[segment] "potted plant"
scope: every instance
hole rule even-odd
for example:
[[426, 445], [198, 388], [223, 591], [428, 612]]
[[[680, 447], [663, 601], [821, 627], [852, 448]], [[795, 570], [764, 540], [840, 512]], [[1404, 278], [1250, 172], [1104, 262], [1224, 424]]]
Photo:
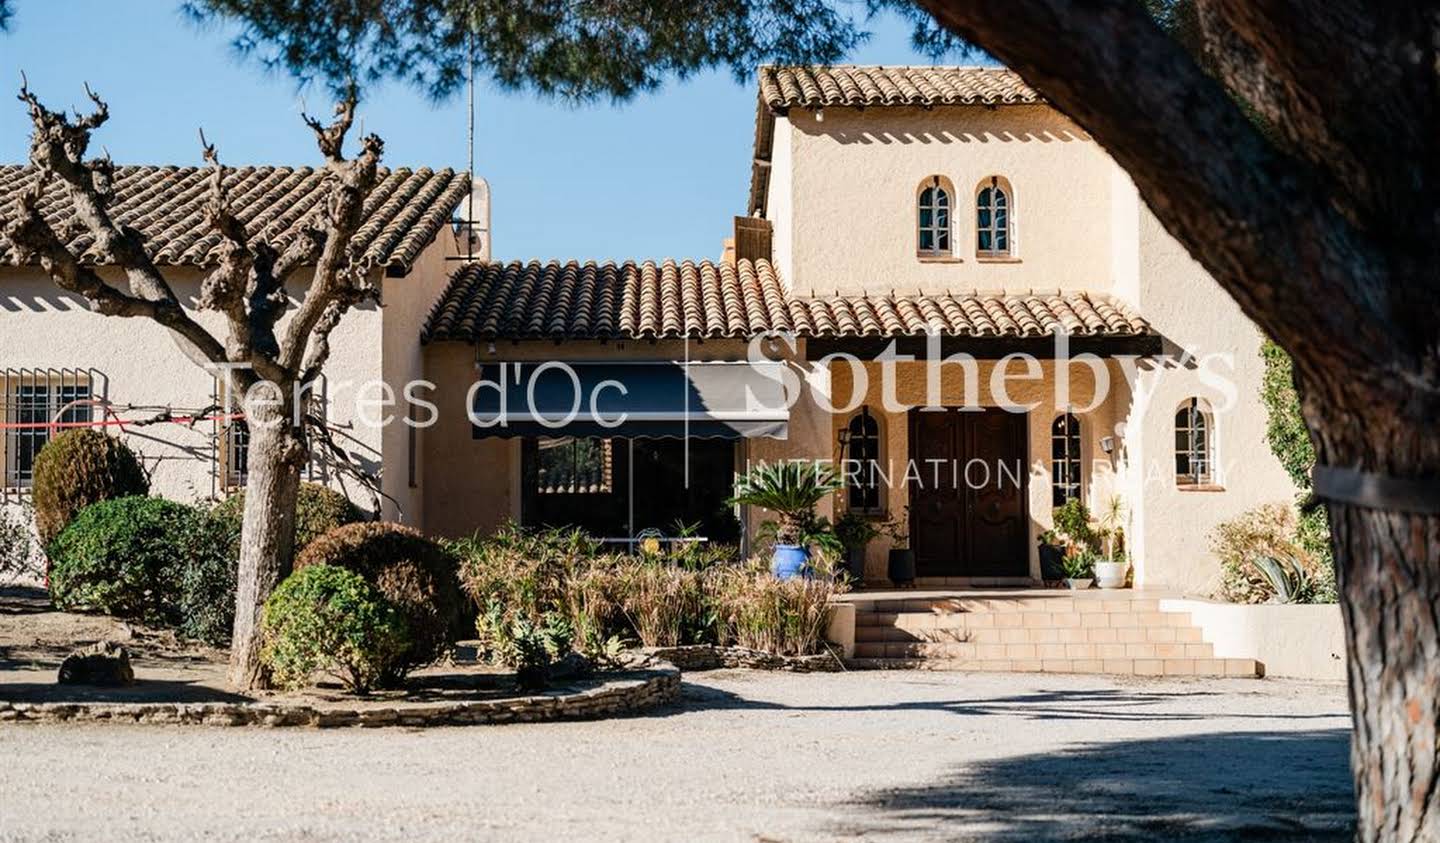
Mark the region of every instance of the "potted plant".
[[1047, 585], [1058, 585], [1065, 577], [1064, 563], [1066, 546], [1055, 530], [1046, 530], [1039, 536], [1039, 557], [1042, 581]]
[[813, 461], [787, 461], [757, 465], [738, 478], [730, 504], [754, 506], [772, 511], [779, 517], [773, 529], [772, 574], [781, 579], [808, 575], [810, 571], [810, 549], [812, 545], [827, 545], [835, 537], [828, 524], [816, 518], [815, 506], [841, 487], [842, 481], [829, 466]]
[[1065, 557], [1064, 566], [1066, 575], [1064, 581], [1065, 585], [1072, 590], [1089, 589], [1093, 583], [1096, 554], [1094, 550], [1088, 547], [1082, 547]]
[[892, 541], [888, 556], [887, 576], [894, 585], [903, 587], [913, 585], [916, 575], [914, 553], [909, 544], [909, 504], [904, 507], [904, 515], [886, 521], [883, 531]]
[[864, 580], [864, 564], [868, 546], [880, 533], [873, 520], [852, 512], [848, 512], [835, 523], [834, 532], [844, 548], [846, 561], [846, 570], [853, 581], [860, 582]]
[[1104, 558], [1096, 561], [1094, 568], [1096, 583], [1100, 588], [1107, 589], [1121, 588], [1125, 585], [1128, 563], [1125, 559], [1123, 547], [1125, 508], [1122, 499], [1117, 495], [1109, 499], [1099, 520], [1099, 529], [1095, 534], [1104, 542], [1105, 548]]

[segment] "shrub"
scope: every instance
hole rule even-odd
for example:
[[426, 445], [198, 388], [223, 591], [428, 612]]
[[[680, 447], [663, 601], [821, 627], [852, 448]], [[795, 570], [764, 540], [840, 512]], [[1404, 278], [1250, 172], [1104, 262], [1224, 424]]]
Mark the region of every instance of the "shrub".
[[31, 526], [31, 519], [6, 509], [0, 509], [0, 579], [24, 576], [36, 571], [37, 549]]
[[[1297, 536], [1297, 524], [1293, 510], [1287, 504], [1271, 503], [1253, 509], [1217, 526], [1211, 535], [1211, 547], [1221, 563], [1220, 597], [1228, 601], [1242, 603], [1258, 603], [1284, 598], [1283, 592], [1290, 592], [1288, 602], [1335, 602], [1335, 584], [1333, 568], [1328, 558], [1320, 558], [1307, 551]], [[1286, 574], [1286, 584], [1277, 591], [1276, 573]]]
[[203, 514], [194, 508], [160, 498], [133, 496], [98, 502], [83, 509], [46, 549], [52, 564], [50, 583], [52, 598], [63, 609], [93, 609], [120, 616], [173, 624], [178, 616], [178, 573], [203, 545]]
[[98, 430], [85, 428], [62, 432], [47, 443], [35, 457], [32, 494], [37, 529], [42, 546], [48, 546], [83, 508], [98, 502], [125, 497], [147, 495], [149, 488], [148, 480], [135, 454], [122, 442]]
[[805, 655], [821, 652], [831, 596], [844, 591], [844, 586], [822, 578], [779, 580], [769, 575], [762, 563], [750, 564], [711, 571], [706, 585], [716, 612], [717, 644], [733, 643], [749, 648], [782, 655]]
[[394, 671], [411, 645], [404, 614], [356, 572], [325, 564], [315, 564], [297, 571], [278, 586], [265, 605], [262, 631], [264, 643], [261, 656], [277, 683], [286, 688], [304, 687], [315, 672], [322, 671], [338, 679], [354, 692], [363, 693]]
[[406, 618], [411, 644], [395, 665], [397, 671], [383, 678], [387, 682], [397, 681], [408, 669], [433, 661], [440, 656], [452, 641], [461, 615], [463, 599], [458, 581], [456, 560], [445, 548], [411, 528], [391, 523], [367, 522], [339, 526], [311, 542], [295, 560], [296, 570], [318, 565], [336, 566], [355, 572], [380, 591]]
[[[295, 548], [297, 555], [317, 538], [340, 526], [365, 521], [368, 516], [343, 494], [321, 484], [305, 482], [300, 485], [297, 498]], [[241, 489], [219, 502], [212, 511], [218, 533], [227, 537], [229, 555], [238, 556], [245, 497], [245, 491]]]
[[178, 632], [184, 637], [215, 645], [222, 645], [230, 639], [233, 626], [238, 559], [230, 541], [229, 524], [206, 515], [196, 524], [201, 536], [187, 560], [181, 565], [176, 576], [178, 591]]

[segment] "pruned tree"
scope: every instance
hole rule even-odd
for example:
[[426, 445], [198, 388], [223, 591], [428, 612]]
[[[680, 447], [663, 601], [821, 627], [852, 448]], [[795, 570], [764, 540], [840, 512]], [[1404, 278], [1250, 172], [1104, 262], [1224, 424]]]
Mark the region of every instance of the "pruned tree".
[[[257, 628], [264, 602], [291, 565], [297, 497], [302, 470], [311, 456], [307, 395], [330, 355], [329, 337], [349, 308], [377, 294], [350, 242], [361, 223], [364, 200], [376, 183], [383, 142], [373, 134], [361, 138], [359, 153], [347, 159], [343, 148], [356, 111], [354, 94], [341, 101], [330, 124], [305, 116], [323, 155], [327, 195], [300, 225], [300, 233], [280, 250], [262, 238], [249, 238], [244, 224], [232, 211], [224, 184], [225, 172], [215, 148], [201, 136], [204, 159], [212, 169], [205, 214], [210, 229], [224, 244], [221, 260], [200, 282], [198, 308], [223, 315], [225, 331], [218, 335], [205, 328], [183, 305], [136, 230], [116, 222], [109, 210], [114, 166], [108, 157], [86, 158], [92, 133], [108, 120], [107, 103], [87, 88], [93, 111], [73, 115], [49, 110], [24, 84], [19, 92], [33, 123], [29, 157], [38, 174], [10, 212], [2, 234], [24, 259], [33, 259], [59, 287], [84, 297], [96, 312], [109, 316], [147, 319], [166, 327], [189, 358], [228, 384], [233, 402], [244, 414], [251, 433], [230, 671], [231, 683], [243, 688], [263, 685]], [[60, 184], [71, 200], [74, 215], [64, 223], [76, 231], [57, 231], [40, 211], [40, 199], [51, 181]], [[72, 233], [88, 234], [89, 250], [124, 274], [124, 286], [112, 284], [68, 245]], [[286, 281], [306, 266], [314, 269], [293, 310]]]

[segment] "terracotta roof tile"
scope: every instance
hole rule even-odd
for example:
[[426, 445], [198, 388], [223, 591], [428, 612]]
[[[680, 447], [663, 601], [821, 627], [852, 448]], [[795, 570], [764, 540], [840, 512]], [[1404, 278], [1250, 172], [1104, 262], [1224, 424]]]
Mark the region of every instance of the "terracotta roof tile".
[[949, 66], [762, 66], [759, 70], [760, 99], [768, 108], [781, 110], [794, 107], [817, 108], [836, 106], [872, 107], [877, 106], [998, 105], [1042, 103], [1043, 99], [1014, 72], [1004, 68]]
[[664, 260], [620, 263], [475, 263], [459, 268], [432, 310], [422, 336], [422, 341], [487, 341], [497, 339], [570, 339], [747, 338], [770, 331], [788, 331], [800, 336], [833, 337], [915, 336], [935, 332], [945, 335], [987, 337], [1040, 337], [1058, 330], [1089, 337], [1150, 334], [1149, 325], [1120, 301], [1086, 291], [859, 295], [820, 297], [788, 296], [769, 260], [723, 263]]
[[[208, 169], [170, 166], [122, 166], [116, 168], [111, 212], [118, 221], [141, 231], [154, 258], [159, 264], [209, 266], [218, 261], [220, 241], [203, 221], [203, 209], [208, 193]], [[365, 216], [354, 240], [367, 265], [408, 269], [471, 189], [468, 176], [450, 170], [382, 169], [379, 182], [366, 201]], [[325, 197], [323, 172], [307, 167], [230, 167], [225, 182], [233, 207], [252, 238], [266, 240], [281, 250], [298, 234], [298, 222]], [[4, 223], [17, 195], [35, 180], [35, 170], [29, 166], [0, 165], [0, 228]], [[69, 199], [61, 185], [52, 181], [40, 203], [41, 210], [58, 232], [69, 215]], [[69, 243], [87, 262], [98, 263], [98, 256], [86, 251], [93, 245], [88, 234], [77, 234]], [[0, 264], [18, 265], [18, 255], [0, 239]]]

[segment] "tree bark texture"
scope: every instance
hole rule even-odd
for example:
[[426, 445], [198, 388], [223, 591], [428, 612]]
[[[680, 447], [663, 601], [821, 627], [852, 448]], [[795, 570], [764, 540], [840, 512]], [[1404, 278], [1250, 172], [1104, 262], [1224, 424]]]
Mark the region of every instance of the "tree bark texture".
[[[919, 0], [942, 27], [998, 57], [1086, 130], [1129, 173], [1149, 208], [1255, 322], [1290, 355], [1319, 464], [1440, 484], [1440, 179], [1440, 3], [1435, 0], [1194, 0], [1204, 37], [1204, 56], [1214, 78], [1134, 0]], [[1440, 802], [1436, 737], [1440, 724], [1440, 517], [1334, 502], [1328, 503], [1341, 605], [1347, 631], [1359, 840], [1440, 841]]]
[[236, 609], [233, 627], [229, 679], [238, 688], [261, 688], [269, 685], [260, 657], [263, 641], [261, 624], [265, 602], [281, 580], [289, 574], [293, 557], [296, 511], [301, 475], [308, 453], [302, 429], [294, 427], [285, 409], [251, 406], [246, 411], [250, 432], [240, 554], [237, 571]]

